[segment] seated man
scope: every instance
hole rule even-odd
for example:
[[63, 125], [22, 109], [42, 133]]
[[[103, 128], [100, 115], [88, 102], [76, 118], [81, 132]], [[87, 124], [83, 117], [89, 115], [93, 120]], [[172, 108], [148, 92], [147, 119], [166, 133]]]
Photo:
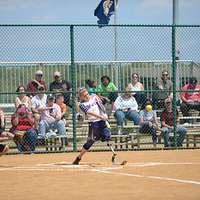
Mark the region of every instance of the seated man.
[[42, 138], [46, 138], [46, 134], [48, 130], [53, 129], [57, 129], [58, 133], [58, 135], [62, 135], [65, 136], [66, 134], [65, 124], [63, 120], [61, 120], [62, 114], [61, 115], [61, 110], [60, 106], [55, 103], [54, 104], [55, 98], [55, 97], [51, 95], [48, 95], [47, 98], [47, 102], [46, 106], [43, 110], [41, 114], [41, 120], [39, 123], [39, 129], [38, 127], [39, 134]]
[[33, 93], [28, 96], [32, 97], [35, 96], [35, 92], [39, 91], [38, 90], [38, 87], [43, 86], [45, 91], [47, 90], [46, 84], [44, 80], [42, 79], [43, 77], [43, 72], [41, 70], [37, 70], [39, 71], [36, 71], [35, 75], [35, 79], [31, 80], [28, 84], [27, 87], [27, 92], [31, 92]]
[[117, 121], [117, 124], [119, 128], [122, 127], [125, 120], [126, 119], [130, 119], [128, 120], [134, 121], [132, 122], [136, 125], [140, 124], [139, 123], [138, 105], [135, 99], [132, 95], [131, 92], [128, 91], [128, 87], [123, 95], [118, 96], [114, 103], [114, 107], [115, 111], [114, 115]]
[[[165, 101], [165, 108], [162, 112], [160, 118], [161, 122], [162, 132], [164, 136], [164, 145], [165, 147], [169, 147], [169, 133], [172, 132], [173, 132], [174, 126], [174, 116], [172, 108], [172, 101], [170, 97], [168, 97]], [[178, 139], [177, 140], [177, 147], [182, 146], [187, 131], [186, 128], [180, 125], [177, 126]], [[176, 121], [178, 125], [179, 120], [179, 114], [177, 110], [176, 113]]]
[[67, 106], [72, 107], [71, 102], [71, 92], [72, 88], [71, 83], [62, 79], [62, 75], [59, 71], [55, 71], [57, 72], [54, 72], [54, 81], [50, 83], [49, 88], [50, 91], [56, 92], [63, 93], [64, 98], [64, 102]]
[[[181, 113], [182, 111], [183, 116], [189, 116], [189, 110], [193, 109], [194, 110], [200, 111], [200, 84], [197, 84], [197, 79], [195, 77], [191, 77], [189, 80], [189, 83], [184, 86], [181, 90], [196, 90], [196, 92], [181, 92], [180, 95], [182, 102], [180, 107]], [[189, 122], [189, 120], [184, 118], [183, 123]]]
[[164, 108], [164, 101], [167, 97], [171, 96], [172, 88], [172, 83], [170, 79], [169, 78], [169, 74], [167, 70], [163, 70], [162, 72], [162, 76], [160, 80], [159, 79], [158, 83], [153, 86], [154, 91], [155, 90], [159, 90], [155, 92], [153, 92], [153, 94], [152, 98], [153, 104], [154, 109]]

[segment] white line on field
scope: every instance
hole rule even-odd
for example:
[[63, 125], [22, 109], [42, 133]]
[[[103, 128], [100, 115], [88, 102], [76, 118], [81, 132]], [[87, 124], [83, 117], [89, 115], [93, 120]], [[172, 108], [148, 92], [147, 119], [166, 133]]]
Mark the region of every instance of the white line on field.
[[192, 184], [199, 185], [200, 185], [200, 182], [198, 181], [187, 180], [181, 179], [172, 178], [166, 177], [152, 176], [148, 176], [137, 174], [125, 173], [119, 172], [115, 172], [103, 170], [97, 169], [92, 169], [92, 171], [94, 171], [107, 174], [118, 175], [124, 176], [135, 177], [141, 178], [154, 179], [158, 180], [171, 181], [182, 183]]

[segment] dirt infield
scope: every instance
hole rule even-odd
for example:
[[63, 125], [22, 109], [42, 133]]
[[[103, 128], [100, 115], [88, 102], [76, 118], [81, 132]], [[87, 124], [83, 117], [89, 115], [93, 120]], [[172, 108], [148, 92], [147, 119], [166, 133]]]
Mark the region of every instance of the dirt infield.
[[[129, 200], [138, 199], [147, 200], [165, 199], [169, 200], [173, 199], [196, 200], [200, 200], [200, 150], [175, 150], [171, 151], [164, 151], [118, 152], [118, 161], [114, 166], [111, 162], [111, 152], [91, 152], [86, 155], [82, 161], [80, 166], [74, 166], [70, 164], [77, 154], [73, 153], [54, 154], [26, 155], [4, 156], [0, 157], [0, 176], [1, 180], [0, 187], [0, 196], [2, 200], [55, 200], [59, 199], [88, 200], [94, 200], [98, 199], [107, 200]], [[119, 164], [124, 159], [128, 161], [127, 165], [123, 166]]]

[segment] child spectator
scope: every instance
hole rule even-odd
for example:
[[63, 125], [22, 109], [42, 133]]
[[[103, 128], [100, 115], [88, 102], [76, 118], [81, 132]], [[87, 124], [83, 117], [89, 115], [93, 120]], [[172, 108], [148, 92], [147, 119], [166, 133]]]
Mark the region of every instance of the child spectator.
[[67, 107], [65, 103], [64, 102], [64, 98], [63, 94], [57, 94], [56, 97], [56, 104], [58, 104], [60, 106], [61, 110], [61, 119], [65, 119], [66, 115]]
[[140, 112], [140, 127], [139, 132], [142, 133], [148, 133], [152, 135], [153, 146], [156, 147], [157, 141], [157, 130], [159, 130], [159, 126], [158, 124], [156, 111], [154, 111], [152, 105], [151, 101], [147, 100], [142, 109]]

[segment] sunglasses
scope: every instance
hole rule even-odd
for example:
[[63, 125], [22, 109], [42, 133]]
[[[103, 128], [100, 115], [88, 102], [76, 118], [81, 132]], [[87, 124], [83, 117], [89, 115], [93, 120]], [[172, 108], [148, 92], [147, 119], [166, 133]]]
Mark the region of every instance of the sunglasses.
[[161, 74], [164, 76], [168, 76], [168, 74]]

